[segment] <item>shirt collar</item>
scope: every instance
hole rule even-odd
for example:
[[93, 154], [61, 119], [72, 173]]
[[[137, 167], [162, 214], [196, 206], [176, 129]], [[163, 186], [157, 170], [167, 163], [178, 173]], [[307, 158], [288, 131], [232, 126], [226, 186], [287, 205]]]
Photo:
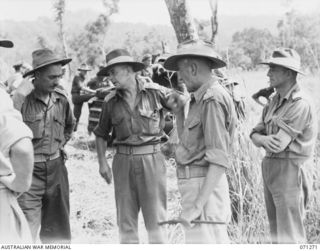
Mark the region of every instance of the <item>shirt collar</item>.
[[[59, 95], [54, 91], [53, 93], [52, 91], [50, 98], [51, 98], [51, 102], [54, 103], [56, 103], [57, 100], [60, 99]], [[34, 90], [32, 92], [33, 98], [43, 103], [43, 104], [47, 105], [42, 98], [38, 96]]]
[[192, 93], [190, 93], [191, 99], [193, 95], [194, 99], [195, 98], [196, 103], [198, 103], [203, 97], [206, 92], [210, 87], [211, 86], [217, 84], [218, 84], [216, 80], [217, 79], [210, 79], [210, 80], [203, 84], [199, 89]]
[[285, 100], [291, 99], [289, 98], [292, 97], [293, 94], [300, 91], [300, 88], [298, 84], [296, 82], [288, 91], [282, 99], [280, 95], [281, 94], [276, 94], [278, 95], [278, 99], [282, 102], [281, 103]]

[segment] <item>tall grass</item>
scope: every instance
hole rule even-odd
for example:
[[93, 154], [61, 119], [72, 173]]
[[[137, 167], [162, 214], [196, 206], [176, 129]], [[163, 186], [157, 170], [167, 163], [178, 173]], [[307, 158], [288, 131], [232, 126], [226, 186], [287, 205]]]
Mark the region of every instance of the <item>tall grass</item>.
[[[262, 107], [251, 100], [251, 95], [259, 89], [267, 86], [266, 71], [254, 72], [238, 73], [238, 79], [242, 80], [242, 93], [246, 100], [247, 114], [247, 119], [239, 124], [237, 130], [236, 139], [234, 143], [230, 161], [231, 161], [231, 167], [227, 172], [230, 189], [230, 196], [232, 203], [232, 219], [228, 227], [228, 232], [232, 243], [239, 243], [243, 244], [252, 243], [270, 243], [271, 240], [269, 230], [269, 226], [265, 206], [263, 191], [263, 184], [261, 170], [261, 161], [264, 155], [264, 151], [254, 146], [249, 137], [250, 131], [260, 119]], [[318, 140], [312, 171], [313, 183], [313, 189], [309, 203], [306, 209], [306, 215], [305, 224], [308, 243], [320, 243], [320, 176], [319, 163], [320, 145]], [[318, 111], [320, 111], [320, 99], [317, 97], [320, 92], [319, 77], [315, 76], [310, 76], [300, 80], [302, 88], [308, 92], [312, 98]], [[170, 235], [174, 237], [170, 239], [171, 243], [179, 243], [183, 242], [183, 236], [182, 229], [178, 227], [168, 227]], [[178, 202], [174, 202], [169, 215], [178, 215], [181, 210]], [[179, 193], [176, 189], [172, 191], [172, 187], [168, 187], [169, 193]], [[179, 194], [174, 197], [179, 200]]]

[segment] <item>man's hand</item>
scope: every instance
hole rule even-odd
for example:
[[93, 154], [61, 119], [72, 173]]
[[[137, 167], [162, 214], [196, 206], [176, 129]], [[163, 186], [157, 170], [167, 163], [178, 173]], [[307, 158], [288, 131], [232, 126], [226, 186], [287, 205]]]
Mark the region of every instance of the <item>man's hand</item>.
[[169, 106], [172, 111], [172, 112], [176, 113], [180, 112], [182, 108], [183, 108], [186, 103], [188, 98], [187, 95], [186, 95], [182, 93], [181, 94], [176, 91], [172, 91], [167, 97], [167, 105]]
[[277, 153], [281, 151], [281, 143], [279, 138], [275, 135], [268, 135], [266, 136], [262, 136], [260, 140], [261, 140], [261, 145], [269, 152]]
[[103, 177], [108, 184], [111, 184], [112, 180], [112, 172], [110, 167], [108, 163], [107, 162], [106, 160], [104, 165], [100, 165], [99, 170], [100, 175]]
[[181, 220], [183, 225], [186, 227], [192, 227], [192, 225], [191, 221], [195, 220], [196, 219], [201, 215], [202, 211], [199, 207], [193, 206], [191, 207], [190, 207], [183, 209], [182, 213], [179, 218], [179, 220]]

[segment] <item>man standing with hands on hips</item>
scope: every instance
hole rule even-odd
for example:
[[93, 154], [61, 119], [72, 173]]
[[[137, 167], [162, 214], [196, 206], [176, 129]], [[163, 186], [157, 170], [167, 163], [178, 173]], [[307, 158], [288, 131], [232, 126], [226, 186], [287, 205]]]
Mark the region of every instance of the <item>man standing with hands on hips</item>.
[[23, 76], [34, 75], [33, 83], [34, 89], [25, 99], [22, 105], [21, 111], [24, 122], [28, 125], [33, 134], [34, 162], [33, 178], [30, 190], [22, 194], [19, 198], [19, 203], [28, 221], [34, 243], [38, 240], [40, 232], [40, 240], [44, 243], [69, 243], [71, 239], [71, 235], [69, 219], [69, 188], [68, 175], [65, 163], [64, 146], [71, 137], [73, 131], [74, 121], [70, 104], [65, 94], [58, 86], [63, 73], [61, 68], [72, 60], [71, 59], [58, 57], [54, 52], [48, 49], [40, 49], [32, 52], [33, 64], [33, 69]]

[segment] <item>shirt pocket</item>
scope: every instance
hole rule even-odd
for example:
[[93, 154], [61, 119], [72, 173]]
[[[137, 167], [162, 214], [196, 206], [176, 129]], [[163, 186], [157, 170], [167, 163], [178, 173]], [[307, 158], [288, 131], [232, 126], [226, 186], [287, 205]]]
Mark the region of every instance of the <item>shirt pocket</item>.
[[202, 138], [202, 136], [201, 131], [202, 133], [201, 127], [201, 123], [200, 118], [196, 117], [187, 125], [186, 136], [185, 134], [186, 145], [188, 148], [192, 148], [197, 149], [198, 143]]
[[160, 111], [159, 109], [149, 110], [139, 109], [139, 114], [141, 115], [141, 119], [142, 133], [146, 135], [152, 135], [159, 134], [160, 132], [161, 125], [160, 124]]
[[65, 141], [64, 140], [64, 135], [65, 123], [64, 119], [58, 116], [54, 115], [53, 118], [53, 134], [54, 132], [53, 138], [59, 142]]
[[44, 129], [44, 125], [43, 114], [36, 114], [28, 115], [28, 114], [24, 116], [24, 121], [26, 125], [30, 128], [33, 134], [33, 139], [41, 139], [43, 136]]
[[120, 117], [114, 116], [116, 117], [112, 118], [112, 123], [113, 127], [115, 130], [116, 137], [119, 141], [124, 140], [129, 137], [131, 133], [130, 132], [129, 127], [127, 122], [126, 124], [126, 120], [125, 117]]

